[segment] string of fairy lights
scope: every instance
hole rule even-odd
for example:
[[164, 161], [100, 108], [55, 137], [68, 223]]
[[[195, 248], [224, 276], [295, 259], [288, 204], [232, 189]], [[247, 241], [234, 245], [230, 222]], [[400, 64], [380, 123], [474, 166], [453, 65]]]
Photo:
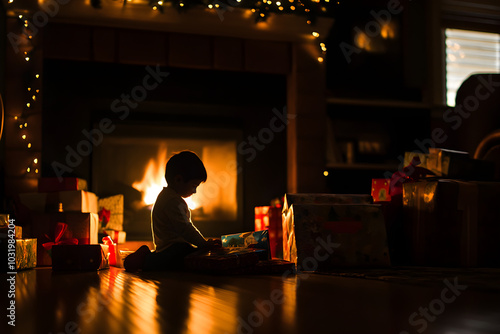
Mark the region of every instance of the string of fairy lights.
[[[34, 66], [30, 64], [32, 61], [32, 54], [34, 49], [33, 40], [32, 24], [27, 17], [19, 13], [18, 20], [21, 26], [21, 32], [17, 40], [19, 49], [17, 53], [24, 59], [24, 62], [28, 63], [27, 70], [24, 74], [23, 78], [24, 92], [24, 98], [23, 107], [17, 114], [13, 116], [16, 126], [18, 130], [18, 134], [24, 146], [27, 150], [32, 151], [34, 138], [30, 134], [30, 128], [28, 120], [33, 113], [34, 108], [39, 99], [41, 84], [41, 77], [39, 73], [33, 70]], [[40, 173], [40, 159], [36, 156], [36, 152], [32, 152], [30, 162], [25, 168], [25, 175], [29, 175], [34, 176]], [[15, 0], [9, 0], [9, 3], [13, 3]]]
[[[186, 11], [191, 8], [203, 6], [211, 10], [225, 10], [232, 7], [236, 7], [250, 10], [254, 16], [256, 23], [264, 22], [268, 19], [270, 15], [291, 14], [304, 17], [307, 24], [311, 26], [311, 34], [318, 42], [318, 47], [319, 53], [317, 58], [318, 62], [323, 63], [326, 55], [327, 47], [325, 43], [318, 32], [314, 30], [314, 26], [318, 17], [325, 16], [331, 16], [334, 11], [341, 5], [341, 1], [327, 0], [148, 0], [149, 6], [155, 11], [164, 12], [164, 8], [174, 8], [181, 12]], [[101, 8], [101, 0], [91, 0], [92, 7]], [[123, 7], [134, 0], [123, 0]]]
[[[223, 10], [229, 7], [237, 7], [247, 9], [253, 13], [256, 23], [265, 22], [270, 15], [291, 14], [303, 16], [307, 25], [311, 25], [311, 35], [318, 41], [319, 53], [317, 61], [323, 64], [327, 50], [326, 44], [322, 41], [319, 33], [314, 30], [316, 19], [321, 16], [328, 16], [335, 7], [340, 5], [340, 1], [324, 0], [208, 0], [149, 0], [149, 5], [153, 11], [163, 12], [165, 7], [174, 8], [180, 11], [184, 11], [196, 6], [204, 6], [210, 10]], [[31, 150], [33, 146], [33, 139], [30, 135], [28, 119], [40, 94], [40, 73], [28, 73], [25, 79], [25, 105], [18, 115], [13, 116], [21, 139], [27, 150]], [[32, 61], [33, 41], [33, 34], [31, 30], [29, 18], [19, 14], [18, 18], [22, 28], [20, 38], [21, 46], [19, 54], [23, 57], [27, 64]], [[34, 176], [40, 173], [40, 159], [33, 154], [31, 161], [25, 168], [26, 174]], [[91, 5], [96, 8], [101, 8], [101, 0], [91, 0]], [[8, 4], [13, 4], [15, 0], [8, 0]], [[124, 0], [124, 6], [131, 0]]]

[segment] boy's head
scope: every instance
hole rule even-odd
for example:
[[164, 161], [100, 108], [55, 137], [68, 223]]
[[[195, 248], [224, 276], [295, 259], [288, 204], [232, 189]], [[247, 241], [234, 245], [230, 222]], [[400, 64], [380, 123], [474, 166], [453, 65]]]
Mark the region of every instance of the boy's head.
[[169, 160], [166, 165], [165, 174], [165, 178], [169, 186], [173, 188], [183, 197], [188, 197], [196, 192], [196, 187], [201, 183], [206, 181], [207, 177], [207, 173], [203, 163], [195, 153], [191, 151], [181, 151], [181, 152], [174, 154]]

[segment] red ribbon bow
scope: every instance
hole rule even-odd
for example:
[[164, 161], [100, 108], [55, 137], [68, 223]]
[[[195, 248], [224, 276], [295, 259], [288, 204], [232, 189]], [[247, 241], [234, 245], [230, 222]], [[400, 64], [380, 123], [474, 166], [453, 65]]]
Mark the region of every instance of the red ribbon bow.
[[421, 164], [420, 158], [415, 155], [409, 165], [404, 167], [402, 171], [398, 171], [393, 174], [391, 178], [390, 185], [390, 195], [392, 196], [401, 195], [403, 191], [403, 183], [409, 182], [413, 182], [417, 181], [426, 175], [436, 175], [431, 171], [422, 167], [418, 167], [419, 164]]
[[109, 222], [110, 218], [110, 214], [111, 214], [110, 210], [108, 210], [104, 208], [103, 208], [98, 212], [99, 220], [102, 224], [106, 224]]
[[[61, 239], [68, 226], [66, 223], [64, 223], [58, 222], [56, 227], [55, 230], [55, 234], [54, 241], [46, 242], [48, 243], [43, 243], [43, 247], [48, 251], [51, 250], [52, 246], [55, 245], [77, 245], [78, 243], [78, 239], [74, 238]], [[44, 235], [48, 238], [47, 239], [51, 240], [51, 238], [46, 234]]]

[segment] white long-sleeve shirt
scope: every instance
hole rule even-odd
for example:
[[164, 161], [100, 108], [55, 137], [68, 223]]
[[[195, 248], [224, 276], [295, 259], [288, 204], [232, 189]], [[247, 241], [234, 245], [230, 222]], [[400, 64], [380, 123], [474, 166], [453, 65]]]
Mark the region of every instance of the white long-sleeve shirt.
[[191, 220], [191, 213], [184, 199], [174, 190], [166, 186], [159, 194], [153, 207], [152, 214], [152, 227], [153, 241], [156, 251], [159, 252], [164, 250], [174, 243], [186, 242], [199, 247], [205, 246], [208, 242], [201, 233], [193, 224]]

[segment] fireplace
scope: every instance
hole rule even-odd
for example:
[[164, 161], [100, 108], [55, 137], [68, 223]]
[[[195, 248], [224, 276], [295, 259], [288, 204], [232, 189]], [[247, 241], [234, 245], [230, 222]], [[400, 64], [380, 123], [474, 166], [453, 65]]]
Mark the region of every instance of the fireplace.
[[133, 126], [121, 125], [98, 146], [94, 150], [92, 161], [92, 182], [94, 191], [102, 196], [124, 194], [124, 228], [131, 238], [147, 239], [151, 237], [150, 220], [151, 209], [158, 194], [167, 184], [164, 177], [165, 165], [171, 155], [182, 150], [190, 150], [196, 153], [203, 161], [207, 170], [208, 179], [198, 187], [197, 193], [186, 199], [197, 227], [206, 234], [219, 236], [225, 231], [234, 229], [241, 217], [241, 184], [242, 176], [238, 167], [237, 144], [241, 137], [241, 131], [216, 128], [206, 128], [172, 127], [159, 125]]

